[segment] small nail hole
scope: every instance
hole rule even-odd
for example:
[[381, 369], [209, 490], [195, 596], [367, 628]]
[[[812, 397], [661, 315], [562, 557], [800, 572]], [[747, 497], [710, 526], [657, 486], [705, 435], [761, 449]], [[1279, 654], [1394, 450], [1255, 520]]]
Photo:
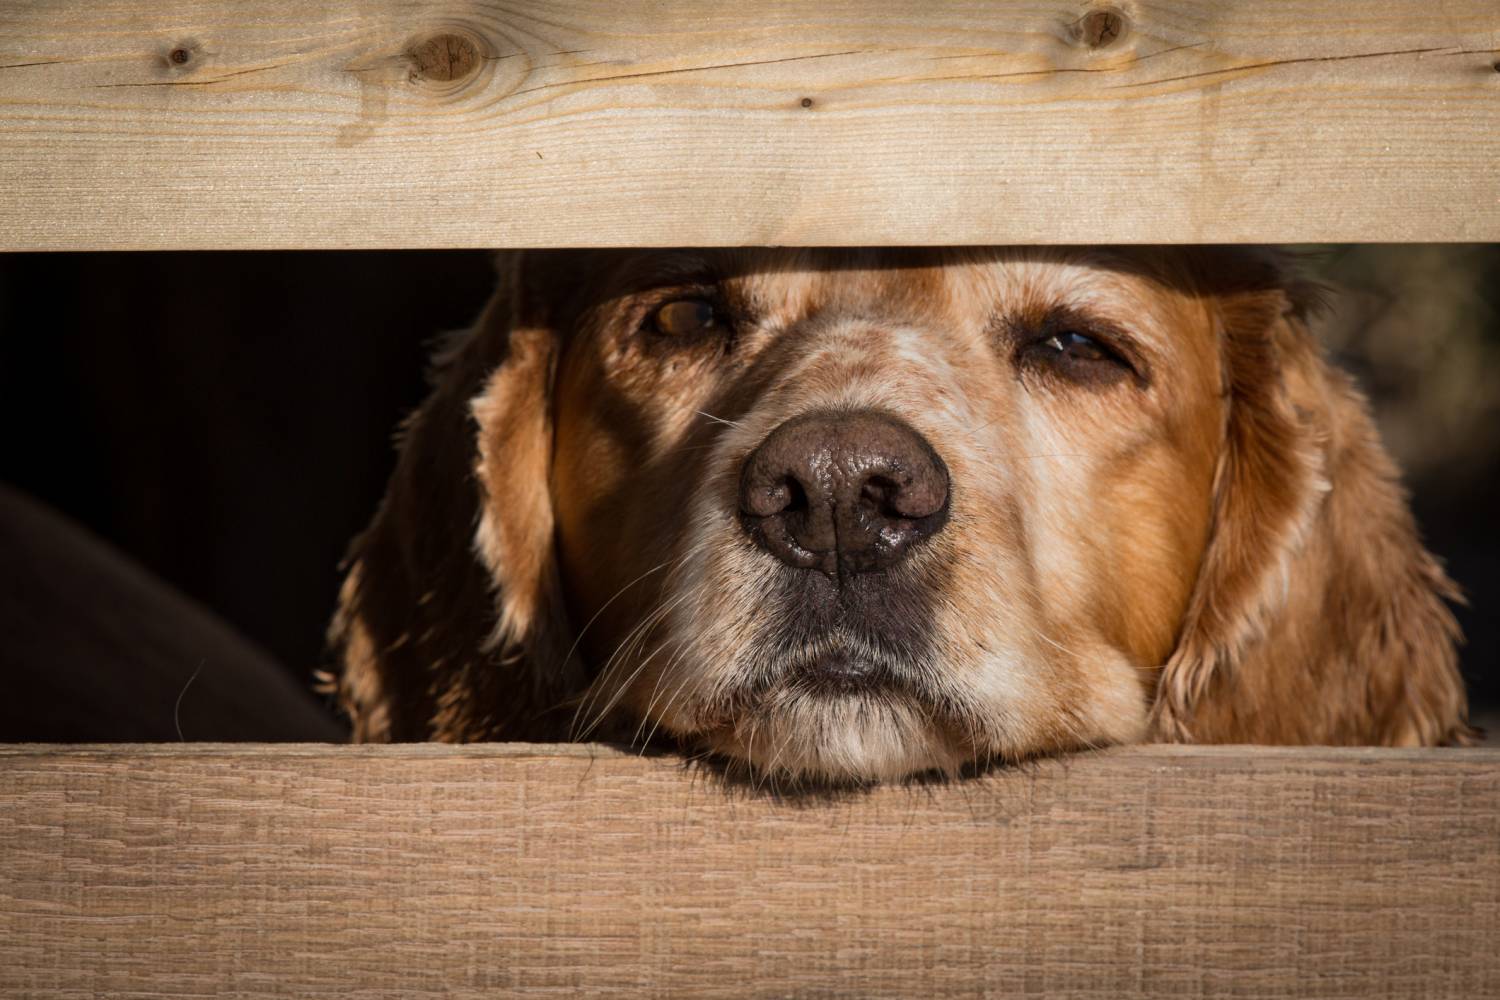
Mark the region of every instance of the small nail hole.
[[184, 48], [179, 47], [173, 49], [168, 56], [170, 62], [176, 65], [183, 65], [187, 63], [191, 60], [191, 55], [190, 51]]
[[800, 106], [803, 108], [811, 108], [814, 103], [813, 99], [805, 97], [800, 100]]

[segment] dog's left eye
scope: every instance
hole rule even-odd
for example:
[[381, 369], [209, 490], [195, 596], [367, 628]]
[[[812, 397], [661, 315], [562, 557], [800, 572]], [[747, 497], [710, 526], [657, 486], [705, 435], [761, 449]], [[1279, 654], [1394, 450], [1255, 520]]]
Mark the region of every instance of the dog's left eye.
[[1049, 330], [1044, 329], [1022, 344], [1016, 360], [1027, 368], [1056, 375], [1080, 384], [1111, 384], [1134, 373], [1136, 369], [1115, 346], [1102, 339], [1061, 324]]
[[1066, 331], [1054, 334], [1043, 341], [1043, 347], [1059, 355], [1075, 361], [1112, 361], [1118, 359], [1114, 353], [1094, 339], [1076, 331]]
[[675, 338], [686, 338], [701, 335], [716, 329], [721, 325], [720, 317], [713, 304], [703, 299], [684, 299], [665, 303], [652, 314], [651, 325], [658, 333]]

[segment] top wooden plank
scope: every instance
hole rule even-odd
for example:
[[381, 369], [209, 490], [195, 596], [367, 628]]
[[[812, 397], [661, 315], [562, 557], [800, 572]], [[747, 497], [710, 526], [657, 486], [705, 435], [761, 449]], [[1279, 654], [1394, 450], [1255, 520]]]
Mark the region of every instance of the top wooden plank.
[[328, 6], [280, 0], [10, 1], [0, 8], [0, 244], [5, 249], [651, 245], [1500, 240], [1500, 6], [1493, 0], [1276, 0], [1096, 4], [1065, 0], [769, 0], [426, 2], [359, 0]]

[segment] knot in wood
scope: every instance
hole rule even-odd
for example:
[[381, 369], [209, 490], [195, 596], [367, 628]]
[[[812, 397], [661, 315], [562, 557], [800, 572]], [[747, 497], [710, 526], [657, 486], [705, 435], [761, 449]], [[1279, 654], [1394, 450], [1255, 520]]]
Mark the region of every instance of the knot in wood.
[[481, 62], [479, 47], [473, 39], [457, 33], [443, 32], [415, 43], [408, 49], [408, 55], [413, 62], [412, 78], [440, 82], [450, 82], [468, 77], [477, 71]]
[[1095, 50], [1105, 48], [1116, 43], [1125, 35], [1127, 24], [1124, 14], [1115, 8], [1101, 7], [1088, 12], [1076, 24], [1077, 39], [1089, 48]]

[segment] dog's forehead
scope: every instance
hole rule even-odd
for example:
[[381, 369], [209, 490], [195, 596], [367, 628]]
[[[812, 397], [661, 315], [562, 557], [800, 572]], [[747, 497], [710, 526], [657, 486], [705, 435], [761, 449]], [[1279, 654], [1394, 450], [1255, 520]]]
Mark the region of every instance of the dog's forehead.
[[1171, 266], [1164, 253], [1123, 248], [1015, 248], [751, 248], [642, 252], [628, 266], [637, 280], [686, 281], [709, 279], [725, 284], [762, 311], [856, 309], [983, 311], [1026, 304], [1061, 303], [1105, 309], [1123, 300], [1137, 301], [1150, 290], [1159, 289], [1170, 276]]

